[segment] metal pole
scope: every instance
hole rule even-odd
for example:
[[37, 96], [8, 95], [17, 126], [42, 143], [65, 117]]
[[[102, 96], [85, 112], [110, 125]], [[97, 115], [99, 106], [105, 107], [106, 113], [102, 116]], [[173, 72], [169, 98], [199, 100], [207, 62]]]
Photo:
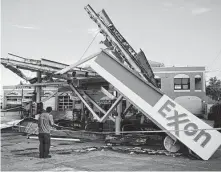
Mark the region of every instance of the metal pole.
[[117, 109], [117, 113], [118, 115], [116, 117], [115, 122], [116, 120], [115, 125], [115, 133], [116, 135], [120, 135], [121, 129], [121, 120], [122, 106], [122, 101], [118, 104]]
[[23, 118], [23, 105], [22, 101], [23, 99], [23, 87], [22, 89], [21, 92], [22, 90], [21, 103], [21, 118]]
[[[41, 86], [36, 86], [36, 94], [37, 92], [36, 97], [36, 102], [39, 103], [41, 102]], [[37, 72], [37, 82], [40, 83], [41, 83], [41, 72]]]
[[[36, 103], [40, 103], [41, 101], [41, 86], [36, 86]], [[37, 74], [37, 83], [40, 83], [41, 81], [41, 72], [38, 71]]]

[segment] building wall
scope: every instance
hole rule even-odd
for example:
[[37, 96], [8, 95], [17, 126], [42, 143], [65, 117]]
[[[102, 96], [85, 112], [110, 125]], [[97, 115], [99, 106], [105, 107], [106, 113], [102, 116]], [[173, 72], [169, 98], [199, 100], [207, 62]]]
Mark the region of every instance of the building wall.
[[[4, 86], [6, 87], [3, 87], [4, 92], [3, 95], [3, 108], [5, 108], [7, 107], [21, 105], [22, 97], [24, 102], [25, 100], [27, 101], [32, 99], [25, 98], [27, 97], [31, 98], [32, 94], [33, 96], [34, 89], [32, 88], [26, 88], [22, 89], [18, 88], [16, 89], [9, 86]], [[42, 97], [41, 98], [42, 100], [48, 96], [49, 96], [49, 93], [52, 93], [57, 90], [57, 88], [49, 87], [47, 88], [43, 88], [41, 94]], [[53, 99], [55, 99], [55, 97], [51, 99], [50, 99], [44, 103], [47, 104], [53, 107], [54, 109], [56, 105], [54, 100], [53, 102]], [[9, 101], [9, 99], [17, 99], [17, 101]]]
[[[4, 91], [3, 104], [3, 108], [5, 108], [9, 106], [12, 106], [21, 105], [22, 101], [21, 103], [22, 95], [28, 95], [29, 92], [30, 94], [35, 90], [33, 89], [12, 89], [3, 87]], [[6, 99], [17, 99], [17, 101], [9, 101]]]
[[181, 96], [187, 96], [185, 95], [192, 96], [196, 96], [202, 99], [205, 99], [205, 90], [200, 90], [202, 91], [195, 90], [195, 82], [194, 77], [197, 75], [201, 75], [199, 76], [203, 77], [203, 74], [199, 72], [193, 73], [187, 73], [183, 72], [179, 74], [185, 74], [189, 76], [190, 78], [190, 90], [174, 90], [174, 77], [178, 74], [176, 73], [155, 73], [155, 75], [159, 76], [161, 79], [161, 90], [166, 94], [173, 99], [174, 99]]
[[[205, 67], [166, 67], [168, 68], [162, 67], [164, 68], [153, 68], [154, 74], [159, 78], [161, 78], [161, 90], [167, 95], [188, 110], [193, 113], [197, 115], [199, 115], [203, 113], [203, 103], [206, 99], [205, 86]], [[174, 87], [174, 78], [180, 74], [184, 75], [183, 74], [188, 76], [190, 80], [190, 89], [188, 90], [175, 90]], [[198, 78], [200, 75], [201, 79], [201, 90], [197, 90], [198, 87], [199, 89], [199, 83], [198, 83], [195, 88], [195, 79], [196, 75]]]
[[[176, 101], [183, 106], [188, 110], [197, 115], [202, 114], [203, 108], [202, 110], [203, 105], [202, 102], [206, 100], [205, 85], [205, 67], [153, 67], [153, 71], [155, 75], [161, 79], [161, 90], [167, 95]], [[174, 77], [178, 75], [183, 74], [187, 75], [190, 79], [190, 89], [188, 90], [174, 90]], [[48, 100], [44, 103], [44, 108], [48, 107], [46, 106], [50, 106], [55, 110], [59, 110], [58, 106], [59, 102], [59, 97], [62, 93], [66, 94], [66, 92], [71, 92], [71, 91], [68, 87], [65, 91], [65, 89], [59, 89], [59, 93], [52, 98]], [[12, 92], [16, 92], [21, 96], [17, 96], [19, 100], [20, 98], [21, 100], [22, 90], [20, 89], [13, 89], [9, 87], [3, 87], [4, 91], [3, 106], [4, 109], [6, 107], [7, 103], [6, 96]], [[59, 88], [50, 87], [46, 87], [48, 88], [42, 88], [42, 100], [46, 97], [51, 93], [57, 90]], [[195, 90], [195, 76], [200, 76], [201, 78], [201, 85], [202, 89], [200, 90]], [[103, 96], [102, 94], [93, 92], [95, 93], [91, 93], [91, 96], [97, 101]], [[23, 95], [27, 95], [33, 93], [34, 89], [23, 89]]]

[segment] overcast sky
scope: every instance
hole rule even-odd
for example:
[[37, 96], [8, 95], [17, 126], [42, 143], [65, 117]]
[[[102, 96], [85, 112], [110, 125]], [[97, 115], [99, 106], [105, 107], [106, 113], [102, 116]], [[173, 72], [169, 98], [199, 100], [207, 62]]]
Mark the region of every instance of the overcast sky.
[[[78, 61], [93, 38], [97, 30], [97, 26], [89, 17], [83, 7], [89, 3], [97, 13], [104, 8], [118, 29], [136, 51], [140, 48], [144, 51], [148, 59], [164, 63], [165, 65], [186, 66], [206, 66], [207, 70], [216, 72], [207, 73], [207, 76], [221, 76], [221, 0], [2, 0], [1, 9], [1, 37], [1, 57], [8, 58], [7, 52], [13, 53], [24, 57], [37, 59], [44, 58], [70, 64]], [[13, 85], [18, 84], [21, 79], [13, 73], [1, 65], [1, 85]], [[86, 54], [85, 57], [104, 48], [98, 43], [103, 39], [103, 35], [99, 35]], [[28, 75], [33, 76], [29, 71]]]

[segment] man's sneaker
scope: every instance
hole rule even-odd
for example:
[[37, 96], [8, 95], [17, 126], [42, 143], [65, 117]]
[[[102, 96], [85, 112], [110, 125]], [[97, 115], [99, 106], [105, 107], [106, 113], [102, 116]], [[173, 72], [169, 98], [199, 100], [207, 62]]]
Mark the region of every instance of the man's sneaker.
[[44, 158], [51, 158], [51, 155], [49, 155]]

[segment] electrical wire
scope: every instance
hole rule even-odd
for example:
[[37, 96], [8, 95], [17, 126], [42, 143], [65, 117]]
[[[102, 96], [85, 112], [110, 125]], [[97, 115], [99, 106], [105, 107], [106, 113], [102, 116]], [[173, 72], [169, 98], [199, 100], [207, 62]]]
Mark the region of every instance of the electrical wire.
[[99, 33], [99, 30], [94, 37], [89, 45], [84, 52], [79, 60], [80, 61], [88, 50], [92, 44]]
[[221, 48], [219, 52], [217, 55], [213, 60], [212, 63], [211, 62], [209, 66], [213, 67], [211, 66], [213, 66], [215, 62], [218, 58], [221, 53]]

